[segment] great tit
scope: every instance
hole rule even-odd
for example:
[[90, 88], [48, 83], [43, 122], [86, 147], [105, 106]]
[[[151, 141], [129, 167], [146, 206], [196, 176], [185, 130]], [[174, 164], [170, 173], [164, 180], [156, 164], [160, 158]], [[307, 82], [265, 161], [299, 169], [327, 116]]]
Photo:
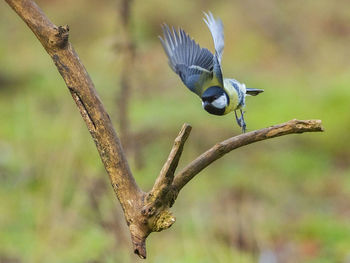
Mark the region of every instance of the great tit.
[[[209, 13], [204, 13], [205, 16], [204, 21], [209, 28], [214, 41], [215, 55], [205, 48], [201, 48], [181, 27], [177, 32], [174, 28], [170, 29], [165, 23], [162, 27], [164, 35], [159, 37], [166, 54], [169, 60], [169, 64], [173, 71], [180, 76], [182, 81], [188, 89], [198, 95], [202, 101], [202, 107], [209, 113], [215, 115], [224, 115], [234, 110], [237, 123], [245, 133], [246, 129], [246, 124], [243, 117], [244, 113], [242, 109], [244, 108], [246, 95], [255, 96], [264, 91], [261, 89], [254, 89], [246, 88], [245, 84], [241, 83], [234, 79], [223, 78], [222, 74], [221, 63], [224, 45], [224, 40], [223, 25], [221, 19], [215, 19], [210, 11]], [[236, 116], [239, 109], [240, 117]]]

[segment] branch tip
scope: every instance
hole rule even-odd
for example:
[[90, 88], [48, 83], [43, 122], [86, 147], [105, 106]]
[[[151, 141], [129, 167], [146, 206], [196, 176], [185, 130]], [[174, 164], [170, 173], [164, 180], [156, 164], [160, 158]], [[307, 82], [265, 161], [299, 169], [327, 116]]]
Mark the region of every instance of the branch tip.
[[146, 252], [145, 248], [142, 247], [142, 245], [134, 249], [134, 253], [140, 257], [142, 259], [146, 259]]
[[133, 235], [131, 237], [133, 245], [134, 253], [137, 255], [142, 259], [146, 259], [147, 254], [146, 251], [146, 238], [139, 238]]
[[188, 133], [187, 132], [189, 133], [191, 131], [192, 127], [190, 124], [186, 123], [184, 123], [180, 131], [180, 133], [186, 133], [184, 132]]

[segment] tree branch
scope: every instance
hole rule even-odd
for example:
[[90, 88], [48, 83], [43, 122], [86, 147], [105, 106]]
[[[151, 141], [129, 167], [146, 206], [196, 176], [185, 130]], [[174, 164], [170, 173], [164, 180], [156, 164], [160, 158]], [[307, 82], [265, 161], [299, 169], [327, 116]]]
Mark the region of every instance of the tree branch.
[[183, 150], [184, 145], [191, 131], [192, 127], [188, 124], [185, 123], [182, 127], [178, 135], [175, 140], [172, 148], [167, 160], [163, 166], [157, 179], [151, 191], [147, 195], [147, 205], [143, 208], [142, 213], [148, 216], [153, 216], [156, 210], [161, 206], [167, 205], [165, 206], [171, 207], [175, 200], [172, 198], [165, 200], [167, 196], [171, 190], [170, 188], [173, 182], [174, 176], [175, 171], [177, 167]]
[[183, 149], [185, 143], [191, 131], [192, 127], [188, 124], [184, 124], [175, 140], [172, 148], [168, 158], [161, 171], [159, 176], [156, 181], [152, 189], [151, 194], [155, 197], [161, 197], [172, 184], [174, 178], [174, 174], [179, 162]]
[[171, 151], [150, 193], [144, 193], [138, 186], [131, 172], [119, 139], [113, 127], [109, 117], [100, 100], [88, 74], [68, 39], [69, 26], [55, 26], [32, 0], [5, 0], [25, 22], [35, 34], [53, 60], [57, 68], [64, 80], [82, 116], [93, 139], [109, 177], [113, 188], [122, 206], [125, 218], [130, 231], [134, 252], [142, 258], [146, 258], [146, 247], [145, 242], [148, 235], [152, 232], [161, 231], [168, 228], [176, 221], [169, 209], [173, 204], [180, 190], [198, 173], [213, 162], [232, 150], [251, 143], [284, 135], [295, 133], [322, 131], [321, 121], [316, 120], [302, 121], [296, 120], [240, 135], [217, 144], [193, 161], [173, 178], [185, 143], [191, 131], [190, 125], [184, 124], [179, 134], [176, 138]]
[[[110, 118], [98, 96], [93, 84], [85, 68], [68, 40], [68, 26], [58, 27], [53, 24], [33, 1], [29, 0], [5, 0], [25, 22], [37, 37], [53, 60], [57, 68], [64, 80], [83, 118], [94, 141], [106, 170], [108, 172], [112, 186], [123, 208], [126, 220], [129, 227], [135, 223], [135, 214], [139, 210], [135, 207], [142, 207], [141, 201], [144, 194], [139, 188], [130, 170], [120, 142], [112, 125]], [[131, 235], [137, 237], [140, 233], [135, 232]]]
[[218, 143], [198, 157], [177, 174], [174, 179], [173, 186], [176, 190], [178, 192], [196, 175], [210, 164], [223, 156], [233, 150], [252, 143], [285, 135], [298, 133], [311, 132], [319, 132], [324, 131], [320, 120], [298, 120], [294, 119], [287, 122], [262, 129], [242, 134], [228, 139], [222, 142]]

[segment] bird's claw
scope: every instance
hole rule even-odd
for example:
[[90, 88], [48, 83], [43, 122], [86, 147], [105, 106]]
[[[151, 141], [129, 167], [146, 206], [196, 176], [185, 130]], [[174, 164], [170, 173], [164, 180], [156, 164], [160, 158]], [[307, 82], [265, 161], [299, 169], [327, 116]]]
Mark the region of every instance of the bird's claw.
[[246, 124], [244, 118], [244, 113], [246, 112], [244, 112], [240, 109], [241, 116], [239, 117], [238, 118], [237, 114], [235, 110], [235, 115], [237, 123], [239, 126], [240, 127], [242, 128], [242, 132], [245, 133], [246, 131]]

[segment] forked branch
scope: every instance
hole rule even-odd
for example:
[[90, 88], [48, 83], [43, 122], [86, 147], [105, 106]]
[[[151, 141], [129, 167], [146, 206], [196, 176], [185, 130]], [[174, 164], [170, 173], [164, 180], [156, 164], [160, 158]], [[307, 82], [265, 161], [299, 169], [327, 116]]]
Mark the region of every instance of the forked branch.
[[174, 177], [175, 171], [179, 162], [185, 143], [190, 133], [191, 127], [185, 123], [176, 139], [171, 151], [151, 191], [147, 194], [139, 188], [131, 172], [126, 158], [118, 137], [88, 74], [72, 46], [68, 40], [69, 26], [55, 26], [32, 0], [5, 0], [26, 23], [37, 37], [53, 60], [57, 68], [64, 80], [82, 116], [93, 139], [109, 177], [113, 188], [122, 206], [127, 224], [130, 231], [134, 252], [142, 258], [146, 258], [146, 249], [145, 242], [148, 235], [152, 232], [161, 231], [168, 228], [176, 221], [169, 209], [173, 204], [180, 190], [196, 175], [207, 166], [227, 153], [242, 146], [263, 140], [294, 133], [322, 131], [321, 121], [317, 120], [300, 121], [294, 120], [267, 128], [240, 135], [218, 143], [193, 161]]

